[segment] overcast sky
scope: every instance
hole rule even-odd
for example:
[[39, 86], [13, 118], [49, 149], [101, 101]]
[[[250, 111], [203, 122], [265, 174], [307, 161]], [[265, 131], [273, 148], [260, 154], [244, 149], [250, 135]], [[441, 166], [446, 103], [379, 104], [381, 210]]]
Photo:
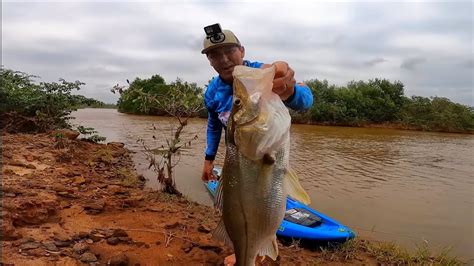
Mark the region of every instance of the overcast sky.
[[296, 80], [325, 79], [334, 84], [343, 85], [352, 80], [364, 80], [379, 78], [403, 81], [406, 95], [435, 96], [447, 97], [456, 102], [474, 106], [473, 91], [473, 1], [387, 2], [299, 2], [291, 0], [254, 3], [246, 1], [229, 1], [221, 4], [215, 1], [109, 2], [40, 1], [30, 2], [2, 1], [2, 66], [41, 76], [41, 81], [57, 81], [60, 77], [70, 81], [80, 80], [86, 83], [80, 93], [112, 104], [118, 97], [110, 92], [110, 88], [117, 83], [125, 85], [126, 79], [147, 78], [159, 73], [168, 83], [179, 77], [202, 87], [215, 73], [201, 52], [204, 35], [203, 26], [219, 22], [223, 28], [233, 30], [246, 48], [246, 60], [270, 63], [277, 60], [287, 60], [296, 73]]

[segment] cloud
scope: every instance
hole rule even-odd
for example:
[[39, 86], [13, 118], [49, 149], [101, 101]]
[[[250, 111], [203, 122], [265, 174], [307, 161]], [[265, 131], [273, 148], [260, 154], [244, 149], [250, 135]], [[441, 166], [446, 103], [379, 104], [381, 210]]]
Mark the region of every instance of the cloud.
[[421, 64], [425, 62], [426, 60], [425, 58], [413, 57], [415, 58], [410, 58], [403, 60], [402, 65], [401, 63], [400, 68], [406, 69], [409, 70], [414, 70], [416, 66]]
[[208, 61], [200, 52], [204, 35], [202, 27], [218, 22], [225, 28], [233, 30], [246, 47], [246, 59], [264, 62], [287, 60], [296, 72], [296, 80], [326, 79], [331, 83], [342, 85], [352, 80], [383, 78], [402, 81], [410, 93], [423, 96], [431, 96], [448, 91], [453, 98], [458, 93], [465, 96], [456, 99], [463, 103], [472, 105], [472, 84], [472, 32], [473, 19], [471, 2], [383, 2], [275, 2], [213, 2], [205, 1], [173, 2], [169, 1], [132, 3], [128, 2], [39, 2], [2, 2], [2, 62], [5, 67], [41, 76], [45, 81], [55, 81], [61, 77], [70, 80], [80, 80], [87, 83], [79, 93], [108, 102], [116, 101], [116, 96], [107, 91], [114, 85], [136, 77], [147, 78], [154, 74], [160, 74], [169, 83], [178, 77], [203, 87], [215, 73]]
[[387, 61], [386, 59], [382, 58], [374, 58], [374, 59], [367, 61], [363, 62], [363, 65], [371, 67], [376, 65]]

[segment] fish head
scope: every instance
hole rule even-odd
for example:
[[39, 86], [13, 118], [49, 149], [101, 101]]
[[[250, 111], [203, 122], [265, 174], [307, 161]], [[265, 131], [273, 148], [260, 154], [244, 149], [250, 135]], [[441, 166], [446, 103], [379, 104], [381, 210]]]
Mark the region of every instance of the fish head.
[[258, 107], [260, 96], [258, 92], [251, 95], [249, 93], [243, 82], [239, 79], [234, 79], [234, 89], [232, 110], [231, 117], [232, 117], [232, 121], [236, 127], [237, 127], [251, 123], [257, 119], [260, 113], [259, 106]]
[[237, 67], [234, 71], [233, 94], [233, 104], [228, 126], [228, 141], [236, 146], [240, 153], [253, 160], [258, 160], [263, 158], [264, 154], [274, 147], [271, 142], [275, 139], [273, 129], [281, 126], [275, 120], [275, 109], [273, 108], [275, 104], [275, 96], [277, 104], [281, 104], [284, 111], [288, 112], [278, 96], [272, 92], [274, 72], [274, 68], [264, 69], [259, 69], [244, 67], [241, 68]]

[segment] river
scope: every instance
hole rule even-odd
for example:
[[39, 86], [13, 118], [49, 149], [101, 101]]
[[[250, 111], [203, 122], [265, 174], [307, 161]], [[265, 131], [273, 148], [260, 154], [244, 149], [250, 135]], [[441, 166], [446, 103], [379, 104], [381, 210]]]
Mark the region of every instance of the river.
[[[350, 227], [364, 238], [395, 242], [410, 249], [427, 243], [435, 252], [447, 247], [452, 247], [451, 254], [466, 259], [474, 259], [474, 135], [469, 135], [397, 130], [389, 129], [336, 127], [305, 125], [291, 125], [291, 155], [290, 164], [297, 174], [312, 200], [311, 206]], [[153, 188], [159, 188], [154, 172], [149, 170], [142, 146], [137, 140], [142, 138], [149, 147], [160, 147], [164, 139], [170, 138], [175, 121], [171, 118], [122, 114], [113, 109], [81, 109], [71, 115], [77, 118], [72, 123], [95, 128], [101, 135], [107, 137], [107, 142], [114, 141], [124, 142], [127, 148], [135, 152], [134, 159], [138, 171], [149, 179], [148, 185]], [[211, 201], [200, 179], [204, 156], [206, 119], [192, 119], [182, 135], [184, 140], [191, 140], [197, 135], [190, 148], [183, 152], [175, 172], [178, 189], [190, 199], [203, 204], [211, 205]], [[222, 141], [218, 153], [217, 164], [222, 164], [225, 150]]]

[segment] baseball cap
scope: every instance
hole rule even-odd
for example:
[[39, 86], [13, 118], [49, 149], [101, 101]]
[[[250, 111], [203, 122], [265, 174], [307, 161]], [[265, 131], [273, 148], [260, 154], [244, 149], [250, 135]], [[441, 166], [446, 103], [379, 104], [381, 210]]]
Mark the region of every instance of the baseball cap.
[[241, 46], [240, 42], [233, 32], [229, 30], [222, 30], [222, 33], [220, 33], [212, 37], [206, 37], [203, 42], [203, 45], [204, 49], [200, 53], [205, 54], [210, 50], [214, 48], [230, 45], [236, 45]]

